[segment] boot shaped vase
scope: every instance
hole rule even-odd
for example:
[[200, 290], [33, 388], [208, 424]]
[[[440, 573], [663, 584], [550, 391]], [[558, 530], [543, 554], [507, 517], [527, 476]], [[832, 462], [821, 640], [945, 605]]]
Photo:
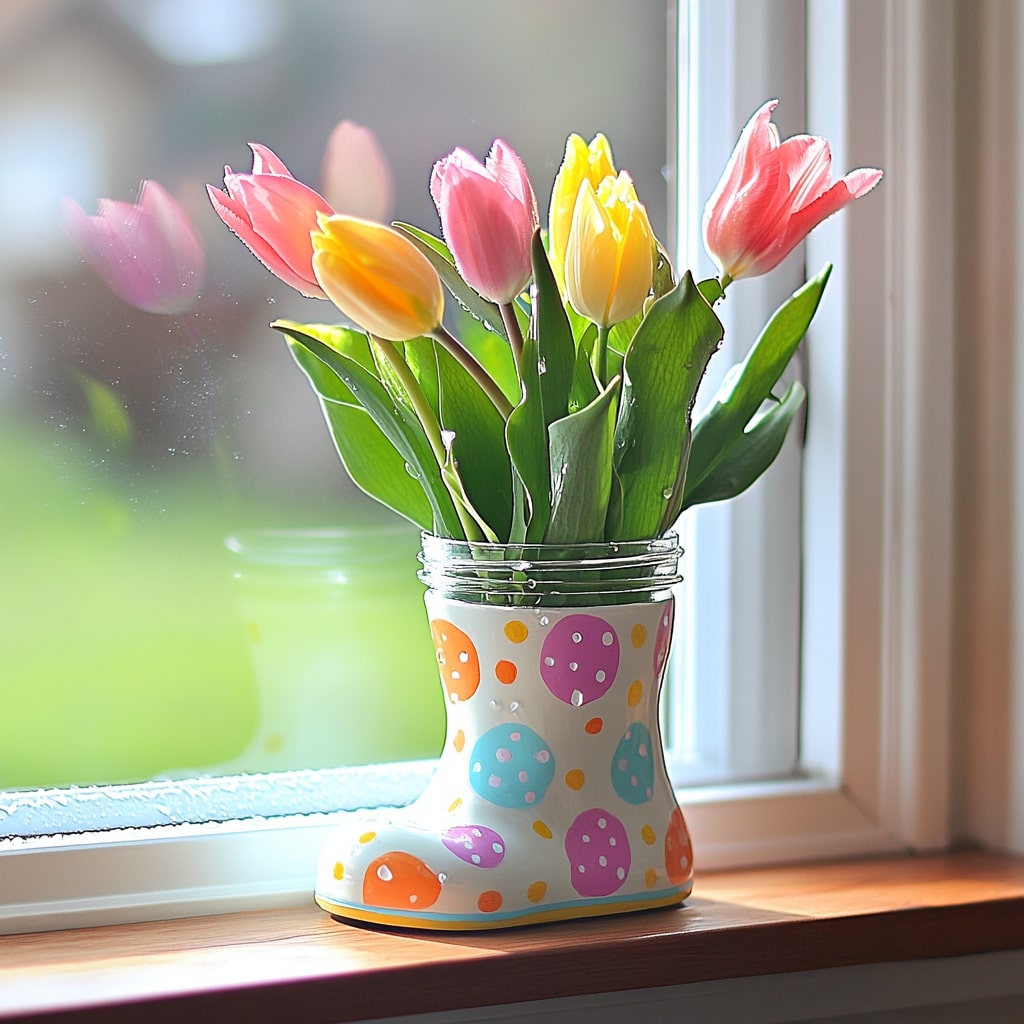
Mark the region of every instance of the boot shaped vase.
[[448, 541], [426, 536], [422, 555], [427, 611], [447, 707], [447, 740], [431, 783], [412, 806], [354, 815], [326, 839], [318, 870], [315, 900], [337, 918], [424, 929], [484, 929], [626, 912], [681, 903], [692, 888], [692, 852], [688, 832], [665, 769], [658, 713], [659, 693], [670, 650], [679, 549], [675, 537], [614, 545], [512, 547]]

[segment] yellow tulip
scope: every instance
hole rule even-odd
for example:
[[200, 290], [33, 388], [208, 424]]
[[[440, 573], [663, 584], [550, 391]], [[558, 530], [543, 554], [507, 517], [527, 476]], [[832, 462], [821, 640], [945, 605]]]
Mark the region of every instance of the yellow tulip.
[[350, 319], [375, 337], [390, 341], [402, 341], [430, 333], [440, 325], [443, 313], [443, 291], [439, 276], [426, 258], [407, 238], [388, 226], [345, 215], [319, 215], [319, 229], [312, 233], [314, 275], [329, 299]]
[[554, 182], [549, 211], [549, 246], [552, 265], [560, 285], [564, 282], [564, 262], [573, 213], [581, 185], [584, 181], [589, 181], [595, 189], [607, 177], [616, 175], [610, 147], [605, 135], [597, 133], [588, 145], [579, 134], [572, 134], [567, 139], [564, 158]]
[[654, 266], [654, 237], [645, 208], [639, 201], [632, 181], [625, 171], [616, 176], [605, 178], [596, 189], [588, 180], [581, 184], [574, 209], [566, 251], [565, 268], [565, 286], [567, 297], [577, 311], [604, 328], [628, 319], [640, 310], [651, 288]]

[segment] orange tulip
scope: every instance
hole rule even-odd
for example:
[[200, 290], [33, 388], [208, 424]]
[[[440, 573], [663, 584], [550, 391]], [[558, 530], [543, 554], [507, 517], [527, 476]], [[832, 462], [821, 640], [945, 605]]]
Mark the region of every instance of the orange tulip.
[[326, 295], [344, 314], [370, 334], [387, 341], [402, 341], [430, 333], [440, 326], [444, 309], [443, 291], [439, 276], [426, 258], [407, 238], [388, 226], [350, 216], [336, 215], [318, 217], [319, 228], [312, 235], [314, 276]]

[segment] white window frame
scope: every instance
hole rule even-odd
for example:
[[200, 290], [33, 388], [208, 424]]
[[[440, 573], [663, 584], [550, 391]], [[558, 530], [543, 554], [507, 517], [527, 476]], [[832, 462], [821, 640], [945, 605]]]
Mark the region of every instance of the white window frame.
[[[935, 406], [951, 407], [953, 267], [940, 251], [951, 236], [953, 197], [949, 63], [953, 38], [952, 4], [930, 0], [817, 0], [784, 8], [806, 18], [807, 130], [829, 137], [839, 170], [863, 163], [885, 167], [886, 180], [877, 193], [817, 230], [806, 247], [807, 266], [834, 260], [835, 270], [809, 342], [810, 422], [804, 456], [801, 744], [802, 779], [688, 790], [681, 793], [702, 868], [944, 845], [949, 841], [950, 650], [939, 641], [948, 631], [952, 584], [952, 428], [930, 415]], [[172, 826], [110, 835], [21, 841], [0, 854], [0, 933], [293, 904], [308, 901], [317, 849], [332, 816], [321, 815], [192, 827]], [[773, 21], [783, 6], [751, 0], [709, 0], [733, 27], [725, 100], [746, 105], [722, 111], [729, 147], [751, 103], [745, 98], [781, 27]]]

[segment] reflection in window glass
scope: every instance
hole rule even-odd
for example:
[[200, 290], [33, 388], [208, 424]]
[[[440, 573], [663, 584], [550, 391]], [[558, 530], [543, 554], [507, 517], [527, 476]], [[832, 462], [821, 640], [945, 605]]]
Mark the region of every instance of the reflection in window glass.
[[[345, 118], [374, 131], [394, 178], [391, 217], [438, 231], [426, 184], [433, 162], [460, 144], [482, 157], [496, 135], [512, 143], [530, 170], [543, 211], [568, 132], [608, 134], [619, 165], [631, 171], [659, 236], [666, 239], [667, 6], [657, 0], [527, 0], [511, 6], [467, 0], [146, 0], [37, 0], [0, 10], [0, 196], [4, 205], [0, 284], [0, 788], [29, 788], [217, 772], [262, 771], [434, 756], [442, 742], [443, 712], [415, 571], [416, 532], [362, 497], [344, 476], [309, 388], [269, 321], [335, 319], [334, 307], [298, 296], [267, 273], [224, 228], [205, 198], [205, 183], [221, 184], [224, 164], [248, 171], [250, 139], [269, 145], [301, 180], [320, 188], [325, 146], [334, 127]], [[144, 178], [160, 184], [180, 205], [206, 254], [202, 287], [185, 309], [145, 312], [116, 294], [80, 256], [60, 223], [65, 196], [93, 216], [101, 197], [134, 203]]]

